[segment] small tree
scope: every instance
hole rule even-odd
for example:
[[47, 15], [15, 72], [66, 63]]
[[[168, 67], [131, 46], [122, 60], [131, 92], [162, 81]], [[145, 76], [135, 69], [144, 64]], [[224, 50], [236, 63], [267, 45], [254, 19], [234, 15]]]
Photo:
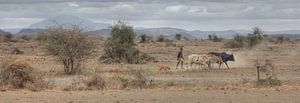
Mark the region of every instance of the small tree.
[[175, 37], [177, 40], [181, 40], [182, 35], [180, 34], [176, 34]]
[[134, 40], [136, 35], [135, 35], [132, 27], [127, 25], [123, 22], [122, 21], [118, 21], [113, 27], [112, 25], [111, 37], [105, 43], [104, 51], [105, 51], [104, 55], [101, 58], [105, 60], [106, 63], [122, 63], [120, 62], [134, 64], [140, 63], [144, 63], [150, 59], [150, 57], [146, 54], [141, 52], [135, 48], [134, 47]]
[[165, 36], [161, 35], [160, 34], [157, 38], [157, 41], [160, 42], [164, 42], [165, 40]]
[[276, 44], [277, 43], [282, 44], [284, 40], [284, 36], [280, 36], [278, 37], [277, 38]]
[[212, 35], [212, 41], [215, 42], [220, 42], [224, 39], [222, 38], [220, 38], [216, 35]]
[[256, 27], [253, 28], [253, 33], [252, 34], [248, 34], [248, 43], [249, 47], [253, 47], [254, 46], [260, 42], [262, 41], [263, 37], [263, 32], [260, 28]]
[[208, 36], [209, 38], [207, 39], [212, 40], [212, 35], [209, 34]]
[[56, 25], [58, 26], [49, 27], [47, 31], [44, 33], [47, 35], [46, 38], [45, 43], [46, 41], [46, 46], [45, 46], [49, 53], [53, 55], [58, 57], [58, 58], [64, 66], [64, 72], [68, 74], [73, 74], [77, 72], [79, 67], [86, 58], [90, 55], [92, 50], [94, 47], [93, 43], [88, 40], [87, 41], [87, 36], [83, 33], [83, 29], [79, 28], [81, 27], [77, 25], [68, 25], [70, 26], [62, 25]]
[[140, 43], [144, 43], [149, 42], [149, 38], [151, 37], [149, 37], [145, 34], [144, 34], [140, 36]]
[[234, 39], [229, 41], [230, 42], [225, 43], [225, 46], [232, 48], [241, 48], [246, 46], [247, 44], [247, 38], [244, 36], [238, 34], [237, 33], [235, 37], [234, 35]]

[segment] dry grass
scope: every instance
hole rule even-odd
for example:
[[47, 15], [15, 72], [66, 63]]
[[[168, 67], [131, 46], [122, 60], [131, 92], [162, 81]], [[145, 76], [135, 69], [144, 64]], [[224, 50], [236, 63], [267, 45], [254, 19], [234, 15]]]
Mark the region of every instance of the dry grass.
[[114, 85], [118, 86], [113, 89], [124, 89], [139, 88], [137, 89], [149, 88], [153, 86], [153, 80], [150, 80], [145, 72], [146, 71], [144, 71], [140, 69], [130, 69], [130, 70], [124, 73], [120, 73], [116, 74], [111, 78], [112, 80], [111, 84], [109, 85]]

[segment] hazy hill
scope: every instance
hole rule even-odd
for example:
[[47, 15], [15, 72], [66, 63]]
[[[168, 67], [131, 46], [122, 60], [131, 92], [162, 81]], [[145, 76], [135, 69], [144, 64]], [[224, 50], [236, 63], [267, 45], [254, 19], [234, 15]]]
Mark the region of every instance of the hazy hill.
[[83, 27], [84, 29], [89, 30], [97, 30], [107, 28], [111, 26], [110, 24], [100, 23], [95, 23], [87, 19], [79, 17], [67, 15], [61, 15], [59, 16], [53, 17], [37, 23], [30, 25], [29, 29], [44, 29], [50, 26], [57, 25], [55, 24], [63, 25], [61, 24], [74, 25], [79, 25]]

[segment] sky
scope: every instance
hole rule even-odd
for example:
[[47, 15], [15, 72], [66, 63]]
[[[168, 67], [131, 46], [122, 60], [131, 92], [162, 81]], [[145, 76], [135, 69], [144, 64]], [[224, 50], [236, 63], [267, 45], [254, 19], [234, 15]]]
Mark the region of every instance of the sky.
[[257, 26], [265, 30], [273, 31], [286, 30], [300, 30], [300, 0], [0, 0], [0, 28], [25, 28], [34, 23], [42, 21], [48, 18], [60, 15], [71, 15], [89, 19], [95, 22], [112, 24], [118, 20], [123, 20], [129, 22], [129, 24], [135, 27], [155, 28], [162, 27], [169, 27], [180, 28], [190, 30], [240, 30], [238, 29], [247, 30]]

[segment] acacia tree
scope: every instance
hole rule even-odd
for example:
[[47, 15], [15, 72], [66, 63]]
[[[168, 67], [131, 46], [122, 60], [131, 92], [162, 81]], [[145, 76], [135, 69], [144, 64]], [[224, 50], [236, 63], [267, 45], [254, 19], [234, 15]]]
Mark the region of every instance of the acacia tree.
[[94, 46], [92, 42], [87, 39], [87, 35], [83, 33], [83, 29], [78, 25], [57, 25], [55, 26], [49, 27], [46, 32], [44, 32], [46, 36], [45, 44], [47, 44], [45, 46], [49, 54], [56, 56], [64, 66], [64, 72], [68, 74], [73, 74], [77, 72], [79, 68], [79, 67], [82, 63], [91, 53], [94, 48]]

